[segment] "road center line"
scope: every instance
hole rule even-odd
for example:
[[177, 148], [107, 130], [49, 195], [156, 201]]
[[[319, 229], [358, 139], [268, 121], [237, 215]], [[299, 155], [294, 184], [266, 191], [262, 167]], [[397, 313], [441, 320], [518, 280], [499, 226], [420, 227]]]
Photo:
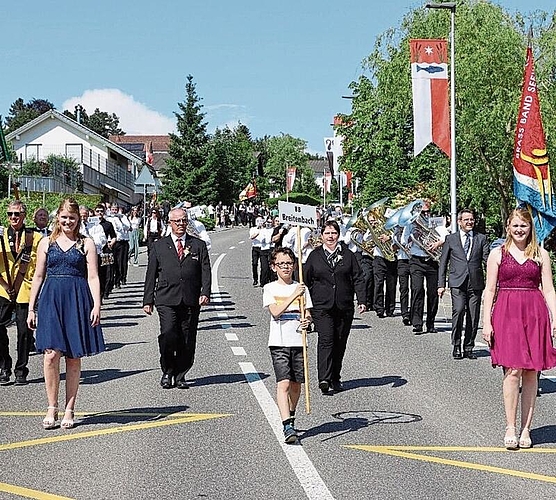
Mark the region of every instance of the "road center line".
[[260, 378], [257, 371], [252, 363], [240, 362], [239, 364], [253, 393], [274, 433], [276, 438], [306, 494], [308, 499], [313, 500], [333, 500], [333, 497], [311, 461], [301, 445], [285, 444], [284, 439], [282, 425], [277, 407], [272, 397], [264, 384]]

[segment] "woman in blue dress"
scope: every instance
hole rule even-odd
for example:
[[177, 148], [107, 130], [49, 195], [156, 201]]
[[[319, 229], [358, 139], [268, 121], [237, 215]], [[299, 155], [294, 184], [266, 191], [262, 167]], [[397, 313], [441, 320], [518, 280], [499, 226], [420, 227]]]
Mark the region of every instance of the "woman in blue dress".
[[74, 428], [74, 411], [81, 373], [81, 357], [96, 354], [106, 350], [100, 324], [100, 288], [97, 269], [97, 254], [93, 240], [79, 234], [80, 223], [79, 206], [73, 199], [65, 199], [57, 210], [55, 226], [50, 237], [42, 239], [37, 249], [37, 264], [31, 290], [28, 319], [29, 328], [36, 329], [36, 350], [44, 353], [44, 374], [48, 405], [47, 413], [42, 426], [47, 430], [56, 427], [58, 420], [58, 400], [60, 380], [60, 359], [64, 355], [66, 364], [66, 401], [64, 413], [60, 426], [65, 429]]

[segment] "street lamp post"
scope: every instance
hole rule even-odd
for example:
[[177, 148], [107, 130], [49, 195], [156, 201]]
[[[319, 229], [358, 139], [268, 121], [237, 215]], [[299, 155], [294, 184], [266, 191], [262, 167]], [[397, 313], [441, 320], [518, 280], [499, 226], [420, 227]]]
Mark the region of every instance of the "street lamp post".
[[456, 185], [457, 185], [456, 176], [457, 171], [456, 166], [456, 153], [455, 130], [455, 20], [456, 2], [446, 2], [444, 3], [427, 3], [424, 8], [431, 9], [446, 9], [450, 10], [451, 14], [450, 41], [450, 135], [451, 147], [450, 170], [450, 180], [451, 230], [453, 234], [456, 231], [457, 225], [457, 208]]

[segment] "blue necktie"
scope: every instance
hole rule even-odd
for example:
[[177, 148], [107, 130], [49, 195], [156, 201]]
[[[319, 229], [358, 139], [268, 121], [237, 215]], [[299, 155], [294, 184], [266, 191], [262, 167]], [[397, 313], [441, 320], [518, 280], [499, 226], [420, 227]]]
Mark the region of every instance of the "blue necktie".
[[464, 245], [464, 251], [466, 255], [466, 258], [468, 258], [469, 251], [471, 243], [471, 238], [469, 233], [466, 233], [465, 237], [466, 237]]

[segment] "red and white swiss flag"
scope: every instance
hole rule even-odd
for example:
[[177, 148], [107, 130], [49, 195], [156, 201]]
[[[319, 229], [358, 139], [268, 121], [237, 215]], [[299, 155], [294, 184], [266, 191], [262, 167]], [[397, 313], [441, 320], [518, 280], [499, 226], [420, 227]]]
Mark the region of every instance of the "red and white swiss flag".
[[414, 156], [418, 155], [429, 143], [433, 142], [450, 158], [450, 132], [448, 86], [447, 41], [440, 39], [412, 39], [410, 43], [411, 65], [414, 123]]

